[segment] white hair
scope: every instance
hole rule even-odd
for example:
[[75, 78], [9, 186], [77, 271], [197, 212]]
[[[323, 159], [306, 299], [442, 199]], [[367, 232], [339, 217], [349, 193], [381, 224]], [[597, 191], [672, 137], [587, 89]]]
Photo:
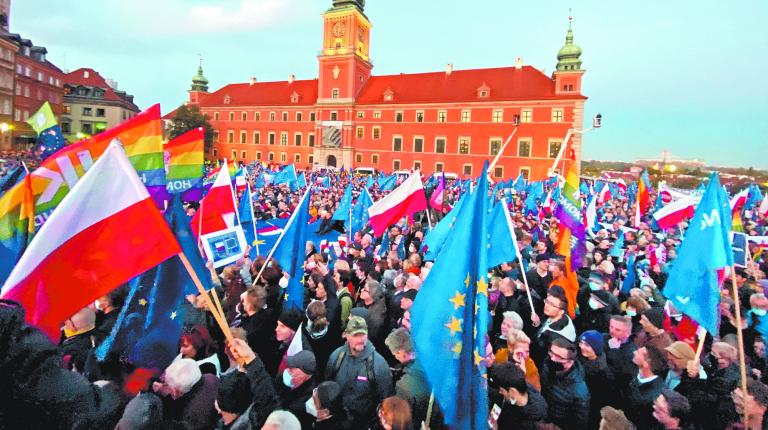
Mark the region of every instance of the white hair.
[[301, 430], [301, 425], [298, 419], [290, 412], [283, 410], [274, 410], [267, 418], [262, 430]]
[[523, 326], [523, 321], [521, 317], [517, 312], [511, 311], [507, 311], [503, 313], [503, 320], [508, 321], [511, 327], [518, 330], [522, 330]]
[[[406, 289], [414, 289], [418, 291], [421, 287], [422, 285], [422, 281], [419, 277], [414, 274], [409, 274], [409, 275], [406, 282]], [[411, 288], [407, 288], [409, 284], [411, 284]]]
[[190, 391], [193, 386], [201, 379], [202, 375], [199, 366], [193, 359], [184, 358], [173, 362], [165, 371], [165, 379], [166, 383], [169, 387], [178, 391], [183, 395]]

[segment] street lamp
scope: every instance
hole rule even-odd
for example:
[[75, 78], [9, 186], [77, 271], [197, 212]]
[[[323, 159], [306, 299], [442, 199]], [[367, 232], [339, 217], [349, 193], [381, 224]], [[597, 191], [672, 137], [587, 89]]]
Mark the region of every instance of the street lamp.
[[602, 116], [599, 112], [593, 119], [593, 127], [583, 130], [577, 130], [572, 128], [568, 130], [566, 135], [561, 145], [560, 149], [556, 158], [551, 168], [549, 169], [548, 174], [550, 177], [554, 175], [558, 165], [563, 156], [565, 150], [567, 146], [569, 140], [573, 134], [583, 134], [592, 130], [600, 128], [602, 124]]

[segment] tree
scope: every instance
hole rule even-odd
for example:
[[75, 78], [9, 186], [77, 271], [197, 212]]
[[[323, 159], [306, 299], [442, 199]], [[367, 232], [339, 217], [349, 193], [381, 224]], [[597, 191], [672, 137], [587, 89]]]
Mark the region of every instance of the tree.
[[170, 139], [175, 138], [194, 128], [200, 127], [204, 127], [204, 149], [206, 154], [212, 153], [214, 131], [208, 120], [208, 116], [201, 113], [197, 106], [192, 106], [182, 105], [177, 110], [175, 115], [171, 121], [170, 132]]

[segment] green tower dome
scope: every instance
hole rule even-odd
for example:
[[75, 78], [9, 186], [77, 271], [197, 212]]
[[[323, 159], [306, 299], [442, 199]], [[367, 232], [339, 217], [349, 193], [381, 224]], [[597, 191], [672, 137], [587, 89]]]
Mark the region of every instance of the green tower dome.
[[198, 69], [197, 75], [195, 75], [192, 79], [191, 91], [195, 91], [208, 92], [208, 85], [209, 81], [203, 74], [203, 70], [201, 64]]
[[565, 45], [560, 49], [557, 55], [558, 62], [556, 69], [558, 71], [581, 70], [582, 61], [580, 59], [583, 50], [577, 45], [573, 43], [573, 32], [571, 26], [571, 20], [569, 17], [569, 27], [567, 32]]

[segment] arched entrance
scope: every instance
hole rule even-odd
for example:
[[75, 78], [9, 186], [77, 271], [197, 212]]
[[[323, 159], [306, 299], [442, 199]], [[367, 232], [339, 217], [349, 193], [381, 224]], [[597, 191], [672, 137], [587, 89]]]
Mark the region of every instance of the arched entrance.
[[334, 155], [330, 155], [327, 157], [327, 161], [326, 165], [332, 167], [337, 167], [337, 160], [335, 156]]

